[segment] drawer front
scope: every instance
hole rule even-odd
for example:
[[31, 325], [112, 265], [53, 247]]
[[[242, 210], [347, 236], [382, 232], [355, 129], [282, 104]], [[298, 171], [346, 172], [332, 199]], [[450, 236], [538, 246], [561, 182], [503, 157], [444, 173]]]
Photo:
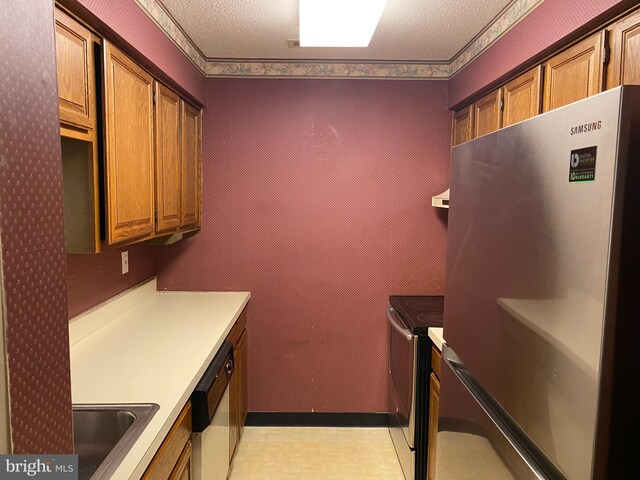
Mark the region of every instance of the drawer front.
[[143, 476], [143, 480], [165, 480], [169, 479], [185, 448], [191, 437], [192, 425], [192, 421], [191, 402], [188, 402], [169, 432], [150, 464]]

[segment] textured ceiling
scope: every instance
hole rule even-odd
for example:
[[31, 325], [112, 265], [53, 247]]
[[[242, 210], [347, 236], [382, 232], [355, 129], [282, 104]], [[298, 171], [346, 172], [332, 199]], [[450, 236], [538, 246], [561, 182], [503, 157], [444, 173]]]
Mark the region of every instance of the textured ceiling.
[[448, 61], [479, 33], [509, 4], [509, 0], [389, 0], [375, 33], [368, 48], [288, 48], [287, 39], [298, 39], [298, 0], [161, 0], [166, 9], [175, 19], [206, 57], [222, 59], [280, 59], [398, 61]]

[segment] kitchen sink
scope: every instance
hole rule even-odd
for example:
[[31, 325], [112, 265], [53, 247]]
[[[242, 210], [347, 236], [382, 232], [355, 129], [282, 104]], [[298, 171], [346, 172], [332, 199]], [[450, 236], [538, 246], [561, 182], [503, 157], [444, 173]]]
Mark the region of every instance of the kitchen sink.
[[79, 458], [79, 480], [94, 480], [110, 478], [157, 411], [160, 406], [151, 404], [73, 404], [73, 411], [74, 449]]

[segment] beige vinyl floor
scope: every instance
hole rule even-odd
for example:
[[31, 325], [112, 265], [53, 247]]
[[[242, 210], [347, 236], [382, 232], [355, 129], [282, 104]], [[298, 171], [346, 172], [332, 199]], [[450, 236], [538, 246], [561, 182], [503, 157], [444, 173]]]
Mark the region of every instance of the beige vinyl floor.
[[389, 433], [386, 428], [306, 427], [245, 427], [242, 438], [234, 458], [229, 478], [233, 480], [316, 480], [405, 480], [394, 449]]

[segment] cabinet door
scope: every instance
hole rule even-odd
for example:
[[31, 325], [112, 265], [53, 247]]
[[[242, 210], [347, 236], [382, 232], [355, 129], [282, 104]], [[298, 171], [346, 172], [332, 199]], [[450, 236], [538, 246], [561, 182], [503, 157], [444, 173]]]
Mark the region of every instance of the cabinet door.
[[188, 468], [190, 473], [191, 444], [190, 440], [192, 433], [192, 413], [191, 402], [187, 403], [169, 431], [161, 445], [142, 476], [142, 480], [152, 480], [183, 479], [182, 473], [185, 464], [189, 464]]
[[503, 100], [504, 104], [503, 113], [503, 126], [506, 127], [533, 117], [541, 113], [541, 89], [542, 67], [538, 66], [520, 76], [508, 83], [503, 88]]
[[95, 89], [94, 58], [92, 38], [91, 32], [62, 11], [56, 8], [55, 13], [55, 32], [58, 90], [60, 117], [62, 123], [86, 130], [94, 128], [95, 120]]
[[433, 372], [430, 377], [429, 411], [428, 439], [427, 480], [436, 480], [436, 468], [437, 434], [438, 426], [439, 404], [439, 400], [440, 384], [438, 379]]
[[106, 139], [105, 145], [107, 198], [107, 239], [109, 244], [147, 237], [154, 233], [154, 166], [153, 143], [153, 78], [125, 55], [105, 41], [104, 56], [106, 83], [105, 93], [105, 117]]
[[239, 372], [239, 388], [238, 411], [239, 439], [241, 437], [247, 414], [248, 387], [247, 376], [247, 334], [245, 329], [238, 343], [238, 360], [236, 364]]
[[607, 83], [607, 87], [612, 88], [621, 85], [640, 85], [640, 11], [637, 11], [615, 23], [611, 31], [613, 47], [613, 59], [612, 66]]
[[490, 133], [501, 128], [502, 124], [502, 89], [498, 89], [479, 100], [473, 105], [474, 111], [474, 138]]
[[605, 43], [606, 32], [602, 31], [555, 56], [544, 65], [544, 101], [543, 110], [546, 112], [601, 92], [603, 85], [603, 73], [602, 50]]
[[155, 186], [157, 217], [156, 232], [160, 233], [178, 229], [181, 223], [180, 208], [182, 184], [181, 135], [181, 99], [174, 91], [155, 81], [156, 88], [155, 137]]
[[239, 413], [240, 393], [240, 372], [238, 368], [239, 359], [238, 359], [237, 346], [234, 346], [234, 371], [230, 380], [229, 389], [229, 453], [230, 461], [232, 460], [235, 453], [236, 447], [240, 439]]
[[453, 120], [453, 146], [463, 143], [472, 139], [473, 137], [474, 111], [473, 104], [461, 110], [454, 113]]
[[183, 161], [182, 176], [182, 204], [181, 227], [200, 226], [201, 158], [201, 115], [199, 110], [182, 101], [183, 107], [182, 123], [183, 133], [183, 140], [182, 157]]
[[191, 441], [188, 441], [183, 450], [174, 468], [169, 477], [169, 480], [192, 480], [192, 445]]

